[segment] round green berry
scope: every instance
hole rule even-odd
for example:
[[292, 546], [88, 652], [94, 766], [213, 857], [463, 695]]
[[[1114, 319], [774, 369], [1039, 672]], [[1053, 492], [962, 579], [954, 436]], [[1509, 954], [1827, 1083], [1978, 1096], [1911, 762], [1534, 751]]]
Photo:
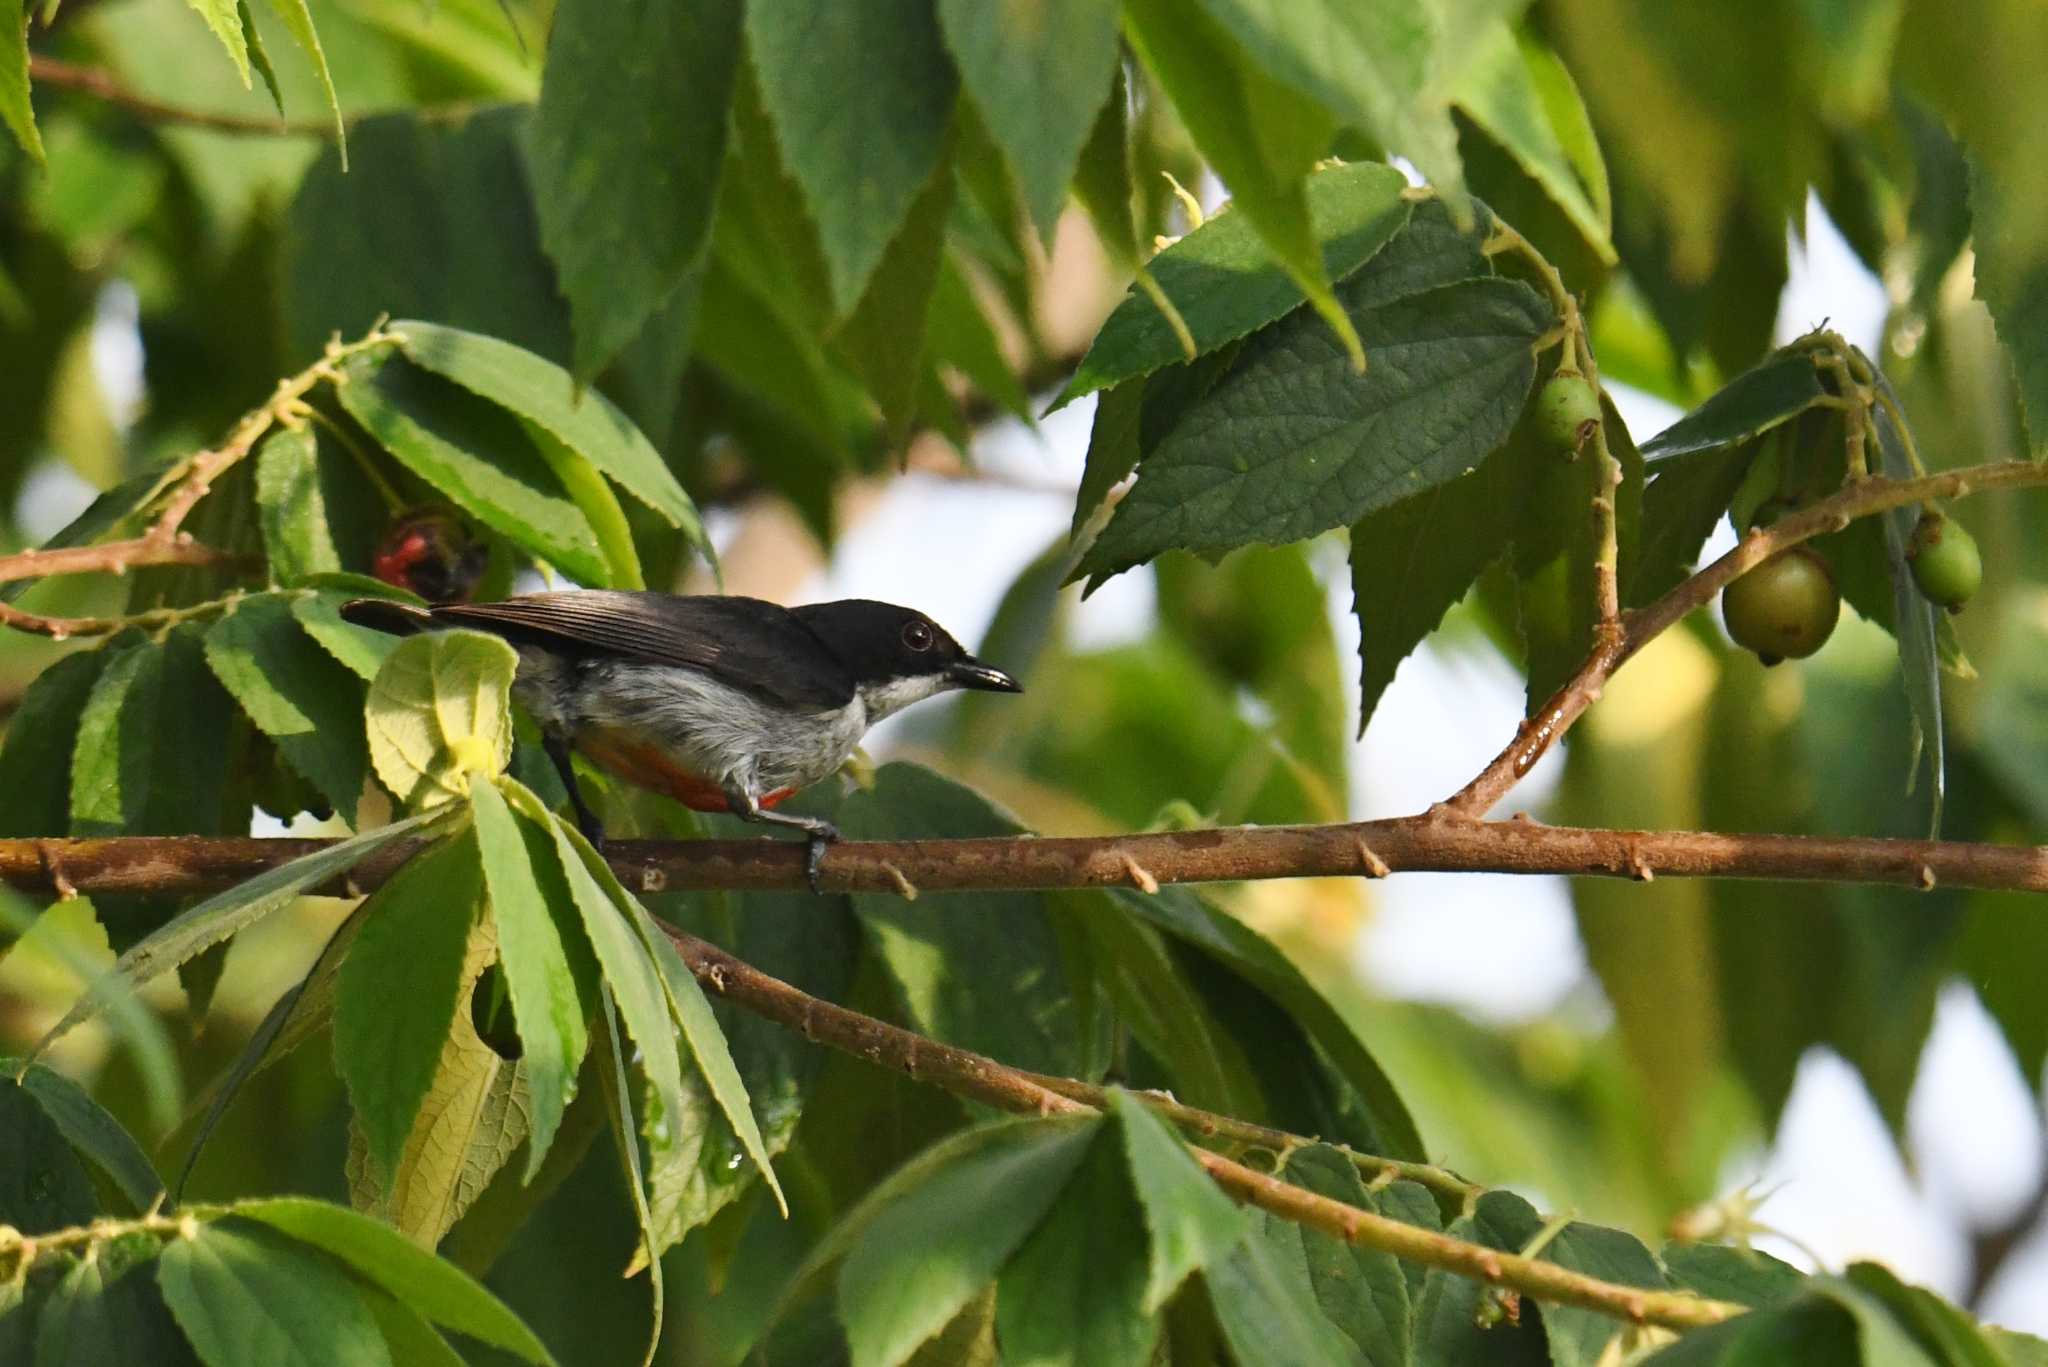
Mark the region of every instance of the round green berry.
[[1831, 635], [1840, 614], [1840, 596], [1827, 565], [1819, 555], [1803, 547], [1795, 547], [1772, 556], [1730, 584], [1723, 592], [1722, 609], [1729, 634], [1737, 643], [1754, 652], [1768, 666], [1786, 658], [1803, 658], [1815, 654]]
[[1540, 434], [1547, 443], [1560, 450], [1576, 452], [1590, 439], [1602, 420], [1600, 399], [1582, 373], [1574, 368], [1559, 368], [1546, 382], [1538, 393], [1536, 404]]
[[1967, 530], [1938, 511], [1930, 510], [1922, 515], [1909, 541], [1906, 553], [1915, 584], [1928, 599], [1952, 612], [1960, 610], [1982, 585], [1982, 560], [1976, 542]]

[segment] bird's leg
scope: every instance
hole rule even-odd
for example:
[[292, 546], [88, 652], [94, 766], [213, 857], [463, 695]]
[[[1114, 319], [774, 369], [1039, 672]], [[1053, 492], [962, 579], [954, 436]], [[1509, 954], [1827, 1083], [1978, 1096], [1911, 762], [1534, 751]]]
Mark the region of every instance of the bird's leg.
[[566, 737], [550, 732], [543, 732], [543, 748], [553, 762], [568, 793], [581, 832], [599, 852], [605, 848], [606, 839], [601, 822], [587, 804], [581, 792], [574, 770], [570, 744]]
[[762, 807], [754, 793], [737, 781], [729, 780], [722, 786], [731, 812], [744, 821], [785, 826], [806, 831], [807, 837], [806, 877], [813, 894], [821, 893], [820, 879], [821, 865], [826, 846], [840, 838], [840, 833], [832, 823], [821, 818], [781, 813]]

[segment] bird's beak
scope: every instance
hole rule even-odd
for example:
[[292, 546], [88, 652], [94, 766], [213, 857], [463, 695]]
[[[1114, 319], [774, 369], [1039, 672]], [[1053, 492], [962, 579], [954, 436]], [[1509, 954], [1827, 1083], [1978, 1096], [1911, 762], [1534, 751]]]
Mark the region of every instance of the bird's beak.
[[949, 667], [948, 676], [956, 686], [975, 690], [1014, 693], [1022, 693], [1021, 685], [1006, 673], [968, 656]]

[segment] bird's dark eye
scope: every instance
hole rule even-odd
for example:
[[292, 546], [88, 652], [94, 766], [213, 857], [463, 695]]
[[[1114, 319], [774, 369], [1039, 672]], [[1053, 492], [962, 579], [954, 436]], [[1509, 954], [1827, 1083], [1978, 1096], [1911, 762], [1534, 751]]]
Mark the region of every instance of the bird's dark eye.
[[904, 626], [902, 633], [903, 643], [913, 651], [926, 651], [934, 644], [934, 635], [932, 627], [924, 621], [911, 621]]

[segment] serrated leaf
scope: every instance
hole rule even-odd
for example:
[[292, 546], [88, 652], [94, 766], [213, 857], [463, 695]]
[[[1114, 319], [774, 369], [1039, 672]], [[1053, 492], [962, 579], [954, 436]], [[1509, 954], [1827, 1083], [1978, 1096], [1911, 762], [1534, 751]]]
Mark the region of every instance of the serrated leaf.
[[536, 450], [514, 414], [400, 355], [359, 356], [344, 365], [349, 379], [336, 390], [343, 406], [393, 457], [489, 527], [583, 583], [608, 585], [608, 570], [594, 531], [543, 455]]
[[122, 1125], [78, 1084], [42, 1064], [31, 1064], [23, 1072], [9, 1060], [0, 1070], [12, 1079], [19, 1070], [19, 1084], [54, 1122], [75, 1151], [89, 1158], [107, 1175], [137, 1213], [148, 1211], [165, 1187], [146, 1153]]
[[38, 1056], [63, 1034], [106, 1007], [110, 994], [138, 986], [291, 903], [308, 889], [332, 880], [391, 843], [408, 836], [423, 835], [441, 813], [425, 813], [350, 838], [268, 870], [185, 911], [123, 953], [30, 1052]]
[[97, 680], [79, 722], [76, 751], [71, 766], [73, 830], [82, 835], [230, 834], [222, 804], [227, 779], [229, 699], [209, 670], [199, 630], [188, 625], [173, 630], [160, 646], [138, 645], [115, 656]]
[[569, 963], [570, 947], [543, 897], [526, 835], [494, 782], [478, 782], [471, 786], [470, 805], [502, 963], [523, 1050], [521, 1057], [531, 1100], [528, 1180], [545, 1157], [573, 1088], [588, 1042], [585, 1013]]
[[2043, 248], [2035, 219], [2015, 212], [2013, 188], [2003, 183], [1980, 154], [1968, 157], [1970, 210], [1976, 255], [1973, 292], [1991, 312], [2000, 339], [2008, 353], [2036, 454], [2048, 448], [2048, 340], [2048, 249]]
[[35, 121], [30, 95], [27, 41], [27, 0], [10, 5], [0, 13], [0, 116], [31, 159], [39, 166], [45, 164], [45, 152]]
[[1253, 65], [1220, 27], [1193, 9], [1159, 0], [1130, 0], [1124, 9], [1127, 32], [1140, 57], [1167, 92], [1199, 148], [1231, 192], [1231, 208], [1247, 216], [1273, 259], [1280, 264], [1339, 341], [1354, 371], [1367, 364], [1354, 324], [1335, 299], [1310, 217], [1303, 176], [1325, 151], [1334, 126], [1326, 112]]
[[1141, 464], [1139, 478], [1076, 572], [1095, 583], [1171, 548], [1218, 552], [1254, 542], [1282, 543], [1348, 524], [1473, 470], [1506, 439], [1520, 414], [1535, 373], [1534, 343], [1554, 322], [1548, 303], [1526, 284], [1498, 279], [1471, 279], [1357, 311], [1353, 316], [1362, 337], [1387, 360], [1360, 378], [1351, 373], [1343, 353], [1313, 319], [1297, 314], [1249, 340], [1233, 368]]
[[579, 389], [570, 374], [539, 355], [496, 338], [415, 320], [402, 320], [391, 327], [404, 336], [403, 352], [419, 365], [542, 428], [664, 518], [710, 556], [695, 507], [657, 451], [624, 414], [600, 393]]
[[1190, 1157], [1183, 1142], [1145, 1108], [1118, 1089], [1110, 1095], [1109, 1111], [1121, 1136], [1133, 1188], [1143, 1210], [1149, 1238], [1149, 1268], [1143, 1301], [1145, 1313], [1156, 1313], [1191, 1273], [1210, 1267], [1227, 1254], [1249, 1229], [1247, 1217], [1230, 1202]]
[[293, 593], [291, 599], [292, 615], [309, 636], [338, 661], [366, 682], [373, 681], [400, 642], [397, 637], [346, 622], [339, 613], [340, 604], [359, 595], [351, 589], [340, 592], [306, 589]]
[[431, 1321], [540, 1365], [553, 1361], [544, 1346], [499, 1299], [462, 1271], [393, 1232], [390, 1228], [339, 1206], [299, 1197], [276, 1197], [238, 1203], [233, 1209], [235, 1217], [256, 1221], [330, 1254], [350, 1266], [361, 1279], [379, 1287]]
[[252, 82], [248, 52], [235, 0], [188, 0], [191, 8], [199, 14], [223, 45], [240, 78], [245, 90], [251, 88]]
[[853, 6], [832, 0], [758, 0], [747, 7], [746, 32], [766, 110], [780, 138], [781, 149], [817, 224], [828, 270], [834, 314], [844, 314], [858, 300], [916, 197], [939, 165], [955, 95], [956, 77], [929, 0], [877, 0]]
[[436, 1073], [391, 1181], [383, 1181], [372, 1169], [362, 1128], [353, 1125], [346, 1173], [354, 1206], [388, 1223], [424, 1247], [433, 1247], [479, 1196], [527, 1138], [529, 1106], [524, 1063], [504, 1058], [478, 1035], [473, 1019], [473, 999], [479, 978], [498, 955], [494, 922], [485, 919], [472, 925], [459, 997], [464, 1006], [456, 1012]]
[[336, 146], [342, 171], [348, 170], [348, 126], [343, 116], [331, 71], [306, 0], [270, 0], [270, 6], [283, 22], [294, 40], [312, 64], [334, 121]]
[[997, 1333], [1006, 1367], [1142, 1367], [1151, 1361], [1160, 1328], [1144, 1305], [1149, 1268], [1144, 1216], [1134, 1191], [1122, 1139], [1114, 1125], [1097, 1127], [1084, 1155], [1043, 1219], [1004, 1264], [999, 1276], [996, 1301]]
[[1360, 1359], [1352, 1345], [1320, 1311], [1305, 1268], [1283, 1261], [1284, 1254], [1255, 1233], [1240, 1241], [1230, 1253], [1207, 1268], [1203, 1277], [1220, 1326], [1237, 1359], [1282, 1367], [1344, 1367]]
[[1771, 1255], [1757, 1250], [1710, 1244], [1673, 1242], [1665, 1245], [1659, 1256], [1673, 1283], [1706, 1297], [1758, 1308], [1792, 1299], [1804, 1292], [1808, 1278], [1796, 1268]]
[[319, 788], [339, 812], [352, 819], [364, 789], [369, 757], [357, 718], [362, 684], [309, 638], [294, 619], [287, 594], [263, 594], [245, 598], [205, 632], [206, 661], [256, 726], [272, 739], [294, 769]]
[[[551, 28], [541, 91], [527, 145], [543, 241], [557, 266], [574, 322], [577, 377], [586, 383], [628, 344], [699, 258], [708, 239], [725, 151], [729, 108], [740, 57], [741, 8], [736, 0], [678, 6], [659, 0], [636, 0], [631, 5], [584, 0], [559, 6]], [[625, 107], [638, 111], [633, 118], [616, 117]]]
[[[126, 1367], [191, 1367], [196, 1361], [164, 1303], [152, 1264], [158, 1244], [152, 1235], [128, 1235], [114, 1238], [95, 1249], [95, 1255], [74, 1262], [39, 1308], [34, 1367], [92, 1367], [117, 1362]], [[8, 1362], [27, 1362], [27, 1357], [9, 1357]]]
[[[1892, 630], [1897, 643], [1907, 696], [1913, 713], [1918, 744], [1908, 786], [1917, 778], [1920, 757], [1924, 755], [1928, 773], [1929, 838], [1939, 838], [1946, 788], [1946, 748], [1941, 701], [1942, 613], [1916, 586], [1906, 553], [1921, 509], [1909, 505], [1880, 514], [1893, 594]], [[1891, 400], [1891, 408], [1879, 407], [1872, 415], [1876, 427], [1882, 473], [1893, 480], [1909, 480], [1916, 474], [1907, 444], [1911, 437], [1892, 419], [1892, 410], [1902, 411], [1887, 379], [1879, 372], [1875, 378], [1881, 393]]]
[[881, 413], [891, 444], [899, 447], [907, 438], [915, 412], [918, 382], [924, 371], [927, 320], [944, 250], [947, 219], [953, 196], [953, 178], [949, 145], [931, 179], [921, 188], [906, 211], [903, 224], [869, 277], [866, 291], [834, 338], [837, 352], [864, 382]]
[[1141, 457], [1140, 432], [1145, 399], [1146, 381], [1130, 381], [1099, 394], [1069, 535], [1078, 539], [1088, 523], [1116, 485], [1122, 482], [1137, 466]]
[[70, 831], [71, 773], [79, 721], [102, 672], [117, 652], [104, 648], [65, 656], [42, 670], [28, 687], [0, 745], [0, 833], [10, 837], [63, 835]]
[[[1604, 203], [1607, 188], [1606, 173], [1585, 112], [1569, 76], [1554, 55], [1532, 43], [1519, 42], [1508, 22], [1497, 20], [1482, 29], [1476, 46], [1464, 55], [1454, 97], [1458, 105], [1534, 180], [1577, 230], [1602, 264], [1613, 267], [1620, 260], [1611, 240], [1611, 214], [1594, 201], [1596, 191]], [[1581, 149], [1577, 159], [1568, 151], [1547, 107], [1552, 100], [1565, 104], [1568, 129]], [[1597, 172], [1592, 186], [1581, 180], [1582, 164]], [[1538, 82], [1539, 69], [1551, 86], [1548, 95]]]
[[1826, 396], [1810, 355], [1804, 351], [1780, 351], [1729, 382], [1690, 413], [1641, 446], [1644, 458], [1654, 467], [1679, 456], [1745, 442], [1808, 409]]
[[257, 1362], [283, 1367], [382, 1367], [392, 1362], [376, 1324], [355, 1287], [332, 1262], [263, 1227], [231, 1218], [204, 1225], [194, 1237], [170, 1240], [159, 1260], [158, 1278], [165, 1299], [182, 1330], [209, 1367], [240, 1367]]
[[475, 838], [466, 833], [414, 857], [370, 899], [336, 981], [334, 1008], [334, 1056], [380, 1175], [393, 1174], [439, 1064], [457, 1008], [470, 929], [482, 907], [482, 878]]
[[988, 1282], [1040, 1219], [1085, 1155], [1101, 1121], [1092, 1117], [1006, 1126], [1008, 1142], [968, 1151], [926, 1176], [914, 1189], [896, 1191], [865, 1220], [847, 1253], [838, 1278], [838, 1303], [854, 1367], [895, 1367], [942, 1327]]
[[269, 93], [274, 107], [281, 117], [284, 113], [284, 99], [277, 75], [263, 42], [247, 0], [237, 0], [237, 14], [253, 68]]
[[367, 692], [365, 712], [370, 758], [380, 779], [404, 802], [428, 809], [470, 793], [477, 780], [491, 781], [510, 764], [513, 736], [509, 689], [517, 669], [517, 654], [503, 639], [477, 632], [431, 632], [408, 638], [394, 648]]
[[338, 572], [344, 567], [328, 522], [320, 476], [318, 443], [311, 425], [276, 430], [258, 447], [256, 489], [266, 553], [274, 579], [287, 582], [308, 574]]
[[1710, 447], [1653, 464], [1643, 497], [1641, 550], [1638, 573], [1626, 588], [1624, 606], [1634, 607], [1648, 603], [1680, 583], [1698, 563], [1702, 548], [1727, 509], [1746, 476], [1754, 449], [1745, 443], [1723, 448]]
[[1134, 192], [1128, 107], [1130, 96], [1126, 77], [1120, 65], [1114, 72], [1109, 97], [1100, 108], [1079, 155], [1073, 178], [1074, 194], [1088, 214], [1112, 263], [1122, 269], [1135, 270], [1142, 264], [1132, 206]]
[[[1305, 301], [1303, 290], [1273, 260], [1246, 216], [1222, 212], [1150, 259], [1145, 268], [1179, 313], [1201, 355], [1278, 319]], [[1316, 172], [1307, 179], [1307, 204], [1313, 231], [1328, 278], [1341, 283], [1407, 228], [1411, 214], [1406, 181], [1394, 167], [1363, 162]], [[1147, 292], [1134, 287], [1098, 332], [1080, 366], [1054, 406], [1188, 358], [1173, 327]]]
[[99, 1213], [93, 1184], [64, 1135], [35, 1097], [11, 1076], [0, 1076], [0, 1137], [10, 1158], [0, 1169], [0, 1221], [30, 1236], [84, 1224]]
[[988, 4], [978, 0], [938, 0], [937, 9], [942, 31], [966, 90], [1014, 174], [1023, 202], [1042, 239], [1049, 242], [1083, 145], [1110, 89], [1118, 55], [1116, 0], [1060, 0], [1031, 4]]
[[[1861, 1350], [1855, 1325], [1840, 1307], [1820, 1297], [1807, 1296], [1792, 1303], [1742, 1315], [1724, 1323], [1688, 1332], [1682, 1339], [1646, 1360], [1655, 1367], [1773, 1367], [1785, 1363], [1799, 1363], [1803, 1367], [1861, 1367], [1884, 1360], [1869, 1357]], [[1905, 1367], [1924, 1367], [1924, 1363], [1909, 1363]]]

